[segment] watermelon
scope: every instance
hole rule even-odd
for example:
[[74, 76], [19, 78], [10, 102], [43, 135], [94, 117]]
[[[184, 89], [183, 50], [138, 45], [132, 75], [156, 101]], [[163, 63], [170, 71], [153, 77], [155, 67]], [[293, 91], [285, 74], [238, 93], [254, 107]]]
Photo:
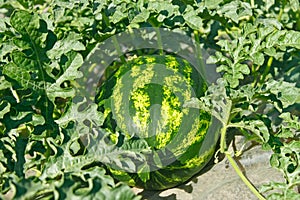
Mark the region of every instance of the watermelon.
[[188, 101], [192, 98], [198, 98], [204, 95], [207, 88], [207, 83], [195, 68], [184, 59], [170, 55], [148, 55], [134, 58], [123, 64], [105, 79], [98, 89], [96, 100], [100, 111], [104, 113], [105, 121], [102, 128], [110, 133], [110, 139], [117, 145], [122, 145], [129, 142], [141, 140], [145, 141], [152, 152], [146, 155], [148, 161], [146, 165], [141, 163], [136, 172], [132, 172], [108, 166], [111, 173], [118, 180], [127, 182], [130, 185], [152, 190], [160, 190], [170, 188], [176, 186], [185, 182], [195, 175], [206, 165], [213, 155], [215, 150], [216, 140], [214, 136], [209, 136], [214, 139], [205, 139], [212, 121], [210, 113], [198, 109], [185, 107], [184, 103]]

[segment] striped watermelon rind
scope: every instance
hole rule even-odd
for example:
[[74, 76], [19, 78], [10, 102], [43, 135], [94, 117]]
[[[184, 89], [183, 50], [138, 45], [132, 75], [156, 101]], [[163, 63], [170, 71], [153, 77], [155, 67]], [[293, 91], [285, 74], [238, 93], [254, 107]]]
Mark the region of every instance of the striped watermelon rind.
[[[183, 103], [189, 100], [193, 97], [198, 97], [203, 96], [207, 88], [207, 84], [198, 71], [185, 60], [180, 58], [168, 55], [162, 56], [143, 56], [130, 60], [126, 63], [120, 66], [119, 69], [104, 81], [99, 88], [97, 93], [96, 100], [100, 111], [104, 112], [105, 118], [103, 128], [110, 132], [112, 142], [120, 145], [131, 140], [142, 139], [146, 141], [155, 154], [148, 155], [151, 162], [146, 165], [141, 166], [140, 172], [132, 173], [108, 166], [113, 176], [118, 180], [127, 182], [130, 185], [141, 187], [146, 189], [159, 190], [173, 187], [186, 181], [201, 170], [207, 163], [214, 153], [215, 143], [205, 145], [207, 149], [201, 149], [209, 127], [211, 123], [211, 115], [204, 111], [192, 108], [187, 108], [183, 107]], [[154, 157], [159, 160], [155, 162]], [[199, 156], [200, 148], [202, 153]]]

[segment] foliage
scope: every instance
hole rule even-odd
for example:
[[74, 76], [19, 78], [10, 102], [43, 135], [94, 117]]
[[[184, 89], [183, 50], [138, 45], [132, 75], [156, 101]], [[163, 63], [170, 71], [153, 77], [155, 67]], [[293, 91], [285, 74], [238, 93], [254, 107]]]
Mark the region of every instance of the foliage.
[[[202, 107], [208, 108], [223, 124], [221, 136], [221, 151], [227, 151], [224, 138], [234, 130], [246, 136], [248, 140], [258, 142], [265, 149], [274, 151], [269, 164], [283, 173], [286, 183], [271, 182], [261, 188], [261, 192], [271, 199], [299, 199], [299, 177], [300, 83], [300, 12], [298, 0], [252, 0], [234, 1], [208, 0], [203, 1], [181, 0], [154, 1], [150, 0], [73, 0], [69, 1], [53, 0], [0, 0], [0, 155], [0, 175], [1, 198], [54, 198], [95, 198], [104, 199], [114, 196], [120, 199], [131, 199], [136, 198], [127, 185], [115, 182], [107, 173], [102, 165], [109, 157], [107, 152], [117, 156], [120, 152], [115, 153], [115, 149], [101, 140], [104, 152], [99, 163], [87, 156], [82, 143], [85, 131], [101, 126], [104, 118], [94, 105], [82, 110], [74, 100], [76, 84], [74, 80], [83, 76], [79, 70], [84, 60], [98, 43], [115, 34], [128, 29], [151, 26], [183, 31], [214, 53], [207, 61], [217, 65], [222, 78], [208, 88], [207, 94], [202, 98], [187, 102], [187, 106]], [[133, 156], [139, 158], [139, 152], [147, 148], [141, 144]]]

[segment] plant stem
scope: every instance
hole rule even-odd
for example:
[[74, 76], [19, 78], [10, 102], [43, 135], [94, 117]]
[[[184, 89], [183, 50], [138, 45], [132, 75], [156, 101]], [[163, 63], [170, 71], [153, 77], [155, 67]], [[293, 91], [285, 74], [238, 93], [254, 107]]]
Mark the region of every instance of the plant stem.
[[232, 157], [228, 151], [225, 152], [226, 157], [231, 165], [234, 169], [235, 171], [242, 180], [251, 191], [255, 194], [258, 199], [262, 200], [266, 200], [265, 197], [262, 196], [253, 185], [242, 172]]
[[196, 43], [195, 44], [196, 50], [195, 48], [196, 52], [195, 53], [197, 66], [197, 70], [199, 70], [198, 73], [200, 73], [201, 76], [207, 80], [207, 75], [204, 60], [203, 62], [202, 48], [200, 46], [200, 38], [199, 40], [200, 36], [199, 31], [195, 30], [194, 31], [194, 39]]
[[17, 103], [20, 103], [20, 99], [17, 93], [13, 88], [14, 87], [10, 87], [10, 89], [12, 93], [15, 98]]
[[227, 149], [226, 140], [226, 136], [227, 126], [223, 126], [221, 130], [220, 143], [220, 151], [221, 153], [225, 153]]
[[263, 73], [262, 77], [260, 81], [260, 83], [263, 83], [265, 80], [268, 73], [269, 75], [269, 72], [271, 68], [271, 66], [273, 62], [274, 58], [273, 57], [269, 57], [268, 62], [267, 60], [267, 65]]
[[255, 1], [253, 0], [250, 1], [251, 8], [254, 8], [255, 6]]
[[158, 27], [154, 27], [157, 37], [157, 42], [159, 49], [159, 53], [160, 55], [164, 55], [163, 47], [163, 43], [162, 43], [160, 31]]
[[296, 25], [296, 30], [299, 31], [300, 29], [300, 12], [297, 12], [296, 15], [296, 20], [297, 18]]
[[279, 13], [277, 17], [277, 19], [280, 23], [282, 17], [282, 13], [283, 14], [286, 3], [286, 0], [283, 0], [282, 3], [282, 7], [280, 9]]
[[[265, 68], [264, 72], [260, 81], [260, 83], [263, 83], [264, 82], [266, 77], [269, 72], [274, 58], [273, 57], [269, 57], [266, 68]], [[283, 4], [281, 8], [280, 9], [279, 13], [277, 17], [277, 19], [280, 23], [282, 17], [283, 11], [284, 13], [284, 8], [286, 4], [286, 0], [283, 0], [282, 4]]]
[[[134, 32], [132, 28], [133, 27], [128, 26], [128, 30], [130, 34], [131, 39], [133, 40], [131, 41], [135, 41], [136, 39]], [[139, 49], [136, 49], [137, 52], [137, 56], [142, 56], [143, 54], [142, 50], [138, 48]]]
[[126, 63], [126, 60], [123, 54], [118, 41], [115, 35], [113, 36], [112, 37], [113, 43], [115, 48], [116, 48], [117, 53], [120, 58], [122, 62], [122, 63]]
[[234, 160], [230, 153], [227, 149], [226, 140], [226, 136], [227, 128], [230, 127], [230, 123], [228, 126], [229, 120], [229, 116], [226, 121], [227, 121], [227, 124], [223, 124], [223, 126], [221, 130], [220, 147], [220, 152], [225, 154], [226, 157], [233, 168], [238, 175], [246, 185], [254, 194], [256, 196], [261, 200], [265, 200], [265, 199], [257, 190], [253, 185], [247, 178]]
[[222, 123], [223, 127], [221, 128], [220, 145], [220, 151], [221, 153], [225, 153], [227, 150], [226, 137], [226, 133], [228, 128], [230, 124], [230, 120], [232, 107], [232, 101], [227, 99], [226, 100], [226, 109], [224, 109], [223, 121], [221, 118], [220, 120]]

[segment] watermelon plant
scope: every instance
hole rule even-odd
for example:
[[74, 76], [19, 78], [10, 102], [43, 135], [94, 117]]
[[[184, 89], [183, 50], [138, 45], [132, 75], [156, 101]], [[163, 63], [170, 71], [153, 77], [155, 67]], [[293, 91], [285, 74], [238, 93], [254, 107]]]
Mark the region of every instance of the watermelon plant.
[[[129, 186], [134, 185], [148, 189], [164, 189], [183, 183], [203, 168], [216, 151], [222, 153], [252, 192], [260, 199], [299, 199], [300, 171], [299, 115], [300, 95], [300, 12], [298, 0], [241, 0], [224, 1], [218, 0], [157, 0], [104, 0], [36, 0], [32, 1], [18, 0], [0, 0], [0, 189], [0, 199], [140, 199]], [[247, 179], [236, 163], [243, 149], [231, 152], [229, 146], [233, 144], [226, 142], [227, 135], [243, 135], [248, 143], [260, 145], [263, 150], [273, 151], [269, 164], [283, 174], [285, 182], [275, 182], [270, 176], [270, 182], [259, 186]], [[189, 53], [208, 64], [214, 64], [217, 68], [207, 68], [220, 74], [218, 80], [210, 82], [202, 74], [195, 71], [197, 64], [182, 56], [182, 51], [169, 51], [164, 45], [178, 42], [172, 37], [162, 40], [162, 33], [158, 28], [174, 33], [181, 33], [188, 38], [211, 55], [206, 59], [201, 54]], [[128, 52], [123, 52], [125, 41], [117, 41], [118, 35], [124, 32], [135, 33], [150, 27], [157, 31], [152, 35], [134, 34], [128, 37], [138, 44], [143, 44], [143, 39], [151, 39], [155, 36], [159, 49], [144, 47], [144, 49], [128, 47]], [[90, 62], [98, 47], [106, 54], [101, 59]], [[211, 119], [216, 119], [221, 129], [213, 131], [213, 137], [208, 132], [210, 127], [215, 127]], [[97, 68], [108, 58], [113, 58], [106, 69]], [[189, 52], [190, 46], [181, 40], [184, 52]], [[93, 84], [95, 79], [101, 81], [97, 89]], [[148, 82], [155, 75], [159, 81]], [[214, 149], [219, 136], [219, 149]], [[211, 142], [205, 143], [206, 138], [213, 138]], [[170, 84], [163, 79], [173, 79]], [[106, 41], [113, 41], [105, 47]]]

